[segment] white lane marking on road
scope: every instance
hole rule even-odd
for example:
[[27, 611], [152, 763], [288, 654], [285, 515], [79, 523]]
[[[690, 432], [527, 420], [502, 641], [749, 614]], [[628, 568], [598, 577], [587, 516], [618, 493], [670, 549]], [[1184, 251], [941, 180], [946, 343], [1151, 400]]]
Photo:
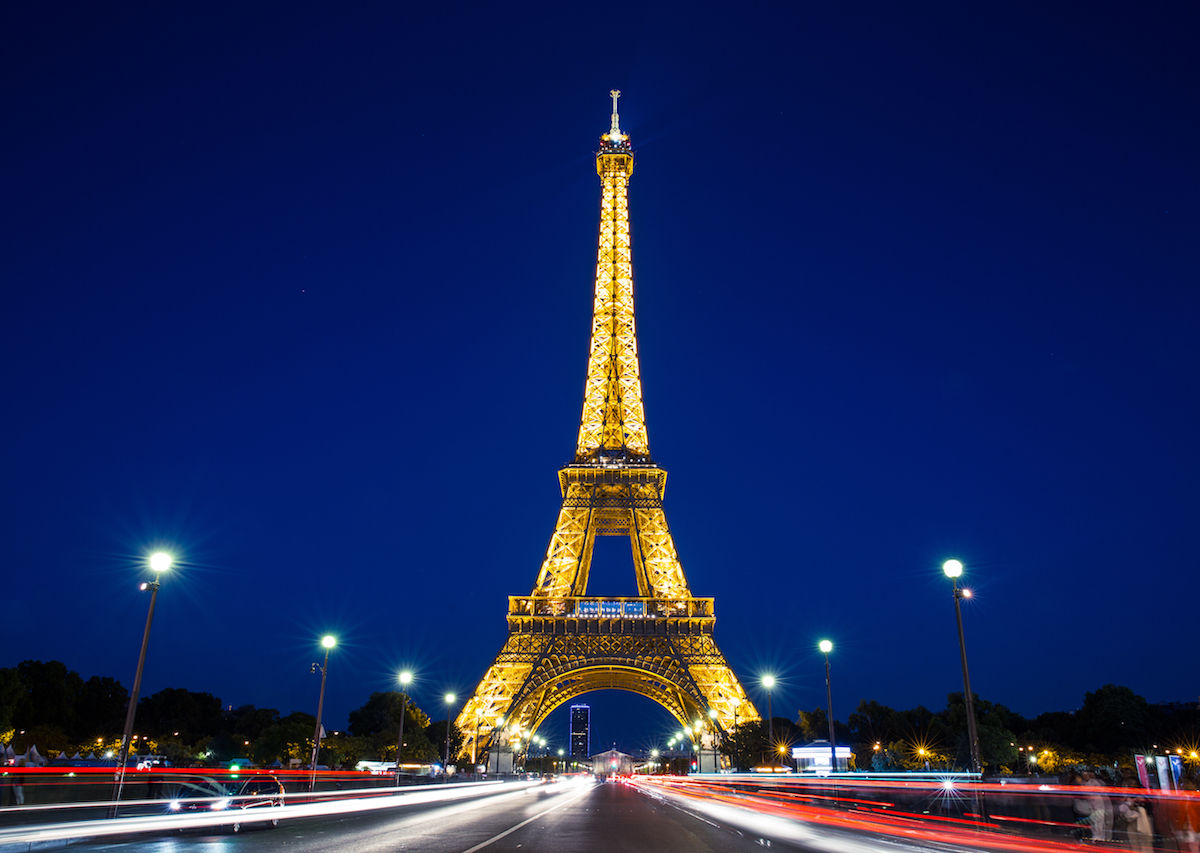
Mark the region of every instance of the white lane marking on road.
[[555, 805], [478, 844], [462, 852], [465, 853], [474, 853], [509, 835], [535, 820], [580, 798], [591, 791], [590, 787], [570, 799]]

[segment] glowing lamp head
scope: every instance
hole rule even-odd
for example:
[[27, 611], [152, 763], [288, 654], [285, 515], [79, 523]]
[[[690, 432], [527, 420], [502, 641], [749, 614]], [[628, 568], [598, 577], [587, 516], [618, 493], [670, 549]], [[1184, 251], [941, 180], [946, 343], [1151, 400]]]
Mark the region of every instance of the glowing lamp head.
[[971, 598], [973, 594], [971, 589], [967, 588], [962, 588], [961, 593], [962, 597], [967, 599]]
[[337, 642], [336, 638], [332, 635], [325, 635], [321, 640], [321, 645], [326, 649], [331, 649], [335, 647]]
[[173, 558], [169, 553], [163, 552], [155, 552], [149, 558], [148, 563], [151, 570], [160, 574], [170, 569], [173, 563]]
[[444, 697], [445, 702], [449, 705], [456, 701], [456, 694], [451, 692], [447, 692]]
[[772, 690], [776, 683], [776, 680], [774, 676], [769, 674], [763, 676], [761, 680], [762, 686], [768, 690]]
[[409, 671], [406, 670], [399, 673], [399, 681], [401, 685], [407, 686], [412, 682], [413, 674]]
[[829, 654], [833, 650], [833, 646], [832, 642], [826, 639], [824, 639], [819, 642], [818, 647], [821, 652], [825, 654]]
[[708, 716], [710, 719], [715, 721], [718, 717], [718, 713], [716, 709], [710, 708], [708, 711]]
[[956, 579], [962, 575], [964, 568], [962, 562], [956, 559], [951, 559], [944, 562], [942, 568], [945, 575], [949, 578]]

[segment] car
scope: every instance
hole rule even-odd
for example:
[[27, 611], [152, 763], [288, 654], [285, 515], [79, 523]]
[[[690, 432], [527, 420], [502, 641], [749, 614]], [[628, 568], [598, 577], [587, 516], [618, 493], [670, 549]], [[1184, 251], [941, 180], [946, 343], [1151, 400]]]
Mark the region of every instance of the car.
[[[243, 780], [237, 779], [222, 781], [206, 777], [199, 777], [181, 783], [169, 805], [169, 810], [176, 813], [233, 811], [251, 809], [280, 807], [284, 804], [285, 790], [279, 779], [272, 775], [256, 775]], [[257, 824], [272, 828], [278, 826], [278, 817], [262, 821], [250, 821], [246, 826]], [[243, 827], [242, 821], [235, 821], [228, 825], [232, 832], [239, 832]]]

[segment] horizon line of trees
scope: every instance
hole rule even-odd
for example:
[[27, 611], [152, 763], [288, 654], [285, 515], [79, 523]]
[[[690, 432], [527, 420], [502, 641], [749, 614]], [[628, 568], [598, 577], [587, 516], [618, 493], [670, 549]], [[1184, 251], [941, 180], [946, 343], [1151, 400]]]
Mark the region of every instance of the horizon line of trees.
[[[259, 765], [310, 761], [316, 720], [314, 715], [296, 711], [283, 716], [278, 709], [246, 705], [227, 709], [215, 695], [178, 688], [167, 688], [139, 699], [130, 753], [161, 755], [180, 766], [213, 765], [237, 759], [249, 759]], [[120, 744], [130, 692], [114, 678], [93, 676], [86, 681], [62, 662], [28, 660], [10, 668], [0, 668], [0, 741], [20, 753], [34, 745], [47, 757], [116, 753]], [[405, 705], [404, 747], [400, 757], [404, 763], [432, 763], [440, 761], [446, 736], [446, 720], [434, 721], [410, 698], [405, 704], [399, 692], [375, 692], [361, 708], [350, 712], [348, 732], [326, 732], [318, 762], [331, 766], [352, 766], [361, 759], [396, 760], [401, 706]], [[451, 737], [452, 755], [462, 744], [456, 730]]]
[[[1151, 704], [1128, 687], [1108, 684], [1086, 694], [1078, 711], [1047, 711], [1029, 720], [1000, 704], [974, 697], [982, 760], [988, 773], [1053, 772], [1066, 765], [1132, 762], [1132, 754], [1180, 750], [1193, 769], [1200, 768], [1200, 707], [1189, 703]], [[139, 699], [132, 752], [163, 755], [176, 764], [210, 764], [246, 757], [261, 765], [310, 760], [315, 717], [302, 711], [283, 715], [276, 709], [246, 705], [227, 710], [214, 695], [175, 687]], [[130, 694], [116, 678], [94, 676], [86, 680], [59, 661], [27, 660], [11, 668], [0, 668], [0, 740], [20, 752], [35, 744], [43, 754], [103, 753], [118, 748]], [[891, 770], [964, 768], [968, 765], [966, 713], [962, 692], [949, 694], [946, 708], [936, 712], [921, 706], [903, 711], [864, 699], [844, 722], [834, 720], [838, 744], [850, 745], [859, 769]], [[433, 720], [410, 698], [405, 704], [399, 691], [372, 692], [362, 707], [350, 712], [348, 732], [332, 732], [322, 743], [321, 763], [344, 767], [364, 758], [394, 761], [402, 705], [406, 704], [404, 762], [433, 763], [440, 761], [446, 738], [446, 720]], [[789, 746], [829, 737], [825, 708], [798, 711], [797, 719], [774, 718], [775, 743], [767, 744], [767, 721], [744, 723], [721, 739], [720, 748], [739, 767], [748, 768], [768, 760], [790, 758]], [[463, 745], [461, 733], [451, 724], [451, 760]]]
[[[1076, 711], [1049, 711], [1028, 719], [1000, 704], [973, 696], [984, 773], [1022, 775], [1057, 772], [1064, 767], [1103, 764], [1131, 767], [1134, 754], [1161, 754], [1178, 750], [1193, 772], [1200, 770], [1200, 704], [1182, 703], [1151, 704], [1128, 687], [1108, 684], [1085, 694], [1083, 703]], [[964, 693], [949, 693], [946, 708], [936, 712], [921, 706], [903, 711], [863, 699], [845, 722], [834, 720], [838, 744], [850, 746], [858, 770], [950, 770], [970, 767]], [[747, 767], [773, 756], [778, 763], [780, 745], [790, 758], [790, 746], [829, 738], [826, 709], [799, 710], [796, 721], [774, 718], [775, 744], [767, 745], [766, 722], [745, 724], [727, 739], [727, 752], [738, 767]]]

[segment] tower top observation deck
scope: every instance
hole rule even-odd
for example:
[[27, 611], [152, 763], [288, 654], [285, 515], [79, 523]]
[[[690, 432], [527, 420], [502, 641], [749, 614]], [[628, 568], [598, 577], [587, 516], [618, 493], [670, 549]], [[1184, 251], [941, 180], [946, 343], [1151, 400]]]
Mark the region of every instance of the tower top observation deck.
[[632, 171], [633, 161], [630, 137], [620, 129], [619, 123], [618, 100], [622, 92], [613, 89], [610, 93], [613, 103], [610, 130], [600, 136], [600, 149], [597, 153], [597, 173], [603, 177], [609, 170], [623, 173], [627, 178]]

